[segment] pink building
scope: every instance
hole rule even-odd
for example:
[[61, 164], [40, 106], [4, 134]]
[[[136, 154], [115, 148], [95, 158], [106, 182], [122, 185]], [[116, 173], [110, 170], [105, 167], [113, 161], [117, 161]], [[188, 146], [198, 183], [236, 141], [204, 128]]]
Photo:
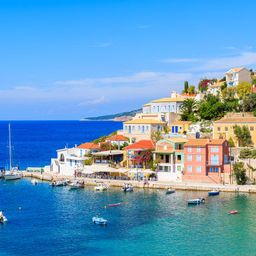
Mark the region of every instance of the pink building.
[[227, 141], [222, 139], [190, 139], [184, 146], [184, 166], [183, 181], [201, 182], [216, 183], [229, 183], [230, 177], [230, 167], [229, 146]]

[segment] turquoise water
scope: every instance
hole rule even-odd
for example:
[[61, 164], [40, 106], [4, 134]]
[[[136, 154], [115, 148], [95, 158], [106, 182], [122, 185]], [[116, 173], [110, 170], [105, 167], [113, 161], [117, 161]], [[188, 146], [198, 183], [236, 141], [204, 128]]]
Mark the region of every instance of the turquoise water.
[[[133, 193], [124, 194], [118, 189], [111, 189], [107, 192], [95, 192], [90, 188], [70, 192], [67, 187], [61, 188], [51, 188], [48, 183], [41, 183], [36, 186], [31, 185], [30, 180], [23, 180], [12, 182], [0, 181], [0, 209], [4, 210], [9, 222], [0, 226], [0, 255], [92, 255], [256, 255], [256, 195], [224, 193], [217, 197], [207, 198], [205, 205], [188, 207], [186, 203], [187, 199], [199, 196], [208, 196], [203, 192], [177, 192], [171, 195], [165, 195], [164, 191], [136, 189]], [[108, 227], [101, 227], [93, 224], [90, 219], [98, 212], [110, 221]], [[105, 204], [120, 202], [129, 202], [118, 207], [104, 209]], [[237, 209], [241, 212], [237, 215], [228, 215], [227, 212], [232, 209]]]

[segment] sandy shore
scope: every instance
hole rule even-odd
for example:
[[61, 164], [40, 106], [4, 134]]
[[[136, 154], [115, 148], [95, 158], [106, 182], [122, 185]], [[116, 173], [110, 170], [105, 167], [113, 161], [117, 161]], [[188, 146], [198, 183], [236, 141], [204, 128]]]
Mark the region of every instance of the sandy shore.
[[[256, 193], [256, 185], [227, 185], [215, 184], [199, 183], [171, 182], [149, 181], [149, 184], [145, 185], [143, 181], [127, 181], [119, 180], [99, 179], [81, 178], [77, 179], [84, 181], [85, 185], [90, 186], [95, 186], [99, 182], [103, 182], [107, 184], [111, 187], [122, 187], [125, 182], [130, 183], [136, 188], [164, 189], [171, 187], [174, 189], [178, 190], [201, 191], [205, 191], [216, 190], [216, 189], [222, 192], [237, 192], [252, 193]], [[40, 173], [24, 172], [23, 175], [25, 177], [30, 177], [46, 181], [52, 181], [57, 180], [70, 179], [70, 180], [74, 179], [73, 177], [58, 175], [49, 173], [45, 173], [41, 174]]]

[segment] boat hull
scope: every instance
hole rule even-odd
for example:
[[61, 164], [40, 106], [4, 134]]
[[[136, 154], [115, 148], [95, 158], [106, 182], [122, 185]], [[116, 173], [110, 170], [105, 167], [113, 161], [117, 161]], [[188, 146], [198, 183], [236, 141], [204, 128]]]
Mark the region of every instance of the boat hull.
[[21, 179], [21, 175], [19, 174], [6, 174], [5, 176], [4, 174], [4, 179], [7, 180], [16, 180]]
[[218, 191], [212, 191], [208, 192], [208, 195], [211, 196], [216, 196], [220, 194], [220, 192]]

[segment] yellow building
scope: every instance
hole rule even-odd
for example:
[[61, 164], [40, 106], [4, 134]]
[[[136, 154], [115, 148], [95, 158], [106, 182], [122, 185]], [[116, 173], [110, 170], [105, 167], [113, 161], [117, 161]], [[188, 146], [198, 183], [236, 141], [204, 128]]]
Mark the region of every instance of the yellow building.
[[190, 121], [174, 121], [176, 122], [171, 122], [169, 128], [169, 129], [171, 133], [180, 134], [186, 134], [189, 130], [189, 126], [193, 123]]
[[213, 138], [216, 139], [221, 138], [229, 140], [231, 137], [235, 143], [236, 146], [238, 146], [238, 142], [236, 137], [234, 133], [234, 127], [235, 125], [248, 127], [248, 128], [250, 132], [253, 144], [256, 145], [256, 117], [254, 117], [252, 113], [229, 113], [226, 115], [221, 119], [214, 122], [213, 129]]

